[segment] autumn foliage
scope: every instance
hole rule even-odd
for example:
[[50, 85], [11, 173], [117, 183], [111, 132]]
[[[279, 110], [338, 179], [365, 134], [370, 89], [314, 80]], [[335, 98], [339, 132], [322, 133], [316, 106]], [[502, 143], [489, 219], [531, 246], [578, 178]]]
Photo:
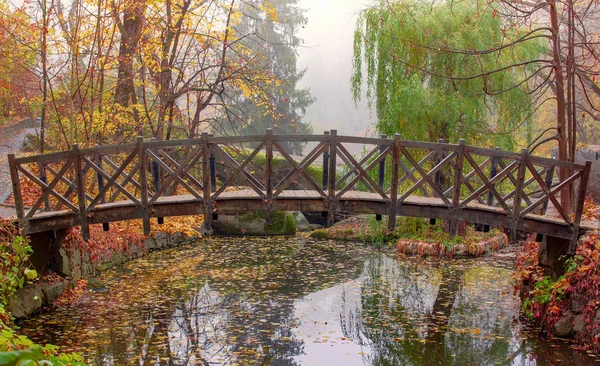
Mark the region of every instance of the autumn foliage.
[[588, 348], [595, 347], [597, 351], [600, 344], [600, 319], [597, 315], [600, 305], [600, 234], [596, 232], [584, 238], [574, 257], [566, 260], [566, 274], [553, 281], [539, 264], [538, 260], [539, 244], [531, 236], [525, 244], [523, 253], [518, 259], [517, 272], [516, 276], [522, 287], [515, 287], [521, 291], [523, 299], [523, 313], [551, 335], [556, 323], [564, 317], [571, 309], [572, 300], [577, 296], [577, 302], [583, 305], [583, 312], [585, 323], [585, 331], [577, 334], [577, 342]]

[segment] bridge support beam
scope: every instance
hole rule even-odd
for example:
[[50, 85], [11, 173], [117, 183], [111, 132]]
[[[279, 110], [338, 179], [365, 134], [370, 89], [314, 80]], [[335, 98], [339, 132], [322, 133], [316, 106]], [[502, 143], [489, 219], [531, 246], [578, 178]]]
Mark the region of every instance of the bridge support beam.
[[41, 275], [50, 262], [58, 253], [66, 236], [69, 233], [70, 229], [60, 229], [51, 231], [29, 234], [28, 237], [33, 251], [29, 259], [37, 272]]
[[549, 275], [555, 280], [565, 273], [565, 261], [574, 255], [569, 254], [569, 248], [571, 241], [570, 239], [559, 238], [545, 235], [540, 244], [538, 256], [539, 264], [546, 269], [546, 273]]

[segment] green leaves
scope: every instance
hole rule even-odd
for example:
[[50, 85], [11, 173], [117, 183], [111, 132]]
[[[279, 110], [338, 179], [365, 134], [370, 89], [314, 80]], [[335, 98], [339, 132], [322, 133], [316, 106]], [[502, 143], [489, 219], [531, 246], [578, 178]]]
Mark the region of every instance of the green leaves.
[[523, 31], [517, 28], [505, 29], [500, 17], [492, 16], [493, 9], [480, 9], [473, 2], [422, 2], [418, 0], [405, 0], [393, 2], [384, 2], [363, 12], [359, 18], [354, 40], [353, 72], [351, 82], [354, 100], [360, 99], [362, 89], [366, 87], [370, 107], [374, 102], [380, 132], [390, 135], [399, 132], [407, 139], [436, 141], [440, 137], [454, 142], [460, 137], [475, 141], [478, 145], [499, 146], [505, 149], [514, 149], [516, 135], [513, 131], [529, 126], [533, 102], [522, 82], [538, 68], [537, 62], [516, 66], [536, 58], [545, 51], [537, 39], [509, 44], [523, 35]]

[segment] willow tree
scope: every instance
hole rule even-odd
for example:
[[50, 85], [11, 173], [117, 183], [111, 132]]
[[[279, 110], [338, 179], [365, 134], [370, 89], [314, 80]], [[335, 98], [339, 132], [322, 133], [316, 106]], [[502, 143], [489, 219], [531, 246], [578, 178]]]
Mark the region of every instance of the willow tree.
[[[431, 140], [442, 138], [453, 141], [463, 137], [475, 144], [487, 146], [497, 145], [507, 149], [514, 149], [516, 134], [520, 132], [530, 140], [532, 135], [532, 115], [535, 109], [530, 92], [538, 87], [533, 81], [538, 59], [546, 50], [535, 34], [527, 34], [517, 28], [505, 29], [499, 16], [490, 8], [480, 9], [471, 1], [455, 1], [423, 2], [416, 0], [402, 0], [394, 2], [384, 1], [360, 13], [354, 38], [353, 72], [351, 84], [355, 102], [361, 98], [365, 87], [369, 106], [376, 111], [379, 132], [388, 134], [401, 133], [406, 139]], [[516, 38], [521, 42], [512, 42]]]

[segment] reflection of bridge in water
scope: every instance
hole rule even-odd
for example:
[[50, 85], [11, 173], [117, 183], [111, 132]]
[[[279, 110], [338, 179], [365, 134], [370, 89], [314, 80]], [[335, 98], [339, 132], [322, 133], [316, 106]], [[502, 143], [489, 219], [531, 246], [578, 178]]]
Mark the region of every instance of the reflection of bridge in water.
[[[398, 134], [393, 139], [338, 136], [335, 130], [323, 135], [273, 135], [269, 130], [265, 135], [232, 137], [213, 137], [204, 133], [200, 139], [157, 141], [138, 138], [137, 143], [81, 149], [75, 146], [69, 151], [19, 158], [9, 156], [17, 216], [26, 235], [81, 225], [84, 238], [89, 236], [88, 225], [103, 223], [106, 229], [109, 222], [137, 219], [143, 220], [145, 233], [150, 232], [150, 218], [199, 214], [205, 214], [204, 227], [210, 232], [213, 218], [219, 215], [266, 209], [268, 217], [273, 210], [326, 212], [329, 225], [334, 222], [334, 212], [367, 213], [389, 216], [389, 229], [394, 229], [397, 216], [415, 216], [448, 220], [451, 233], [455, 232], [457, 223], [463, 221], [507, 228], [513, 233], [523, 230], [570, 240], [573, 250], [579, 236], [585, 193], [591, 163], [582, 165], [529, 155], [526, 149], [519, 154], [469, 146], [462, 141], [458, 144], [422, 142], [402, 140]], [[569, 215], [559, 202], [559, 195], [570, 183], [577, 187], [574, 215]], [[316, 143], [315, 147], [300, 161], [290, 156], [288, 145], [304, 142]], [[553, 182], [559, 168], [570, 171], [568, 178], [561, 182]], [[349, 152], [352, 145], [365, 146], [364, 155], [359, 158]], [[34, 200], [26, 204], [23, 200], [25, 188], [29, 198], [34, 191]], [[547, 215], [549, 203], [557, 215]], [[322, 166], [316, 167], [315, 161], [322, 156]]]

